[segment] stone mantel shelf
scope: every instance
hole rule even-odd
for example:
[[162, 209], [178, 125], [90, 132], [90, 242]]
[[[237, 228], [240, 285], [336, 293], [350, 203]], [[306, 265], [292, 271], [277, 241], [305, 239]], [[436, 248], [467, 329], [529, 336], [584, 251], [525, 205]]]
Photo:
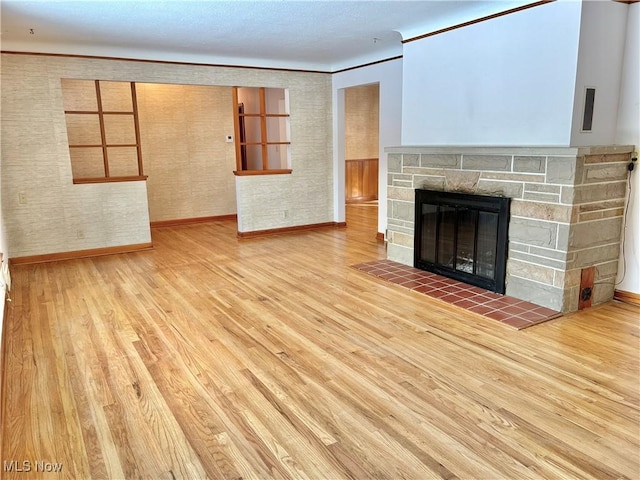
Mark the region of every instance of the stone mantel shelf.
[[477, 154], [496, 155], [547, 155], [576, 156], [619, 153], [621, 154], [634, 152], [634, 146], [630, 145], [584, 146], [577, 147], [565, 146], [503, 146], [445, 145], [419, 146], [410, 145], [406, 146], [391, 146], [384, 149], [385, 153], [396, 154]]

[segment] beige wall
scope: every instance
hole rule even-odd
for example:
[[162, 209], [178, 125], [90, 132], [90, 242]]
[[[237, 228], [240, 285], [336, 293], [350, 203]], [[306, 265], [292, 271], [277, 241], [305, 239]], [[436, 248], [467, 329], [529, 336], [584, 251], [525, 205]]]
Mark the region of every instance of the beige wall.
[[148, 177], [147, 184], [150, 221], [157, 221], [226, 215], [236, 213], [236, 195], [233, 171], [236, 166], [234, 144], [226, 142], [226, 135], [233, 135], [232, 87], [197, 86], [137, 83], [136, 87], [144, 168], [144, 172]]
[[214, 67], [145, 62], [25, 55], [3, 54], [1, 64], [2, 123], [1, 128], [2, 170], [2, 202], [8, 250], [15, 257], [150, 242], [149, 211], [145, 181], [80, 185], [73, 185], [61, 89], [61, 78], [93, 79], [147, 83], [229, 86], [258, 86], [288, 88], [290, 93], [292, 174], [264, 177], [236, 177], [239, 224], [246, 231], [332, 221], [332, 188], [331, 79], [329, 74], [265, 70], [230, 67]]
[[345, 159], [366, 159], [379, 157], [379, 84], [373, 84], [347, 88], [345, 92]]

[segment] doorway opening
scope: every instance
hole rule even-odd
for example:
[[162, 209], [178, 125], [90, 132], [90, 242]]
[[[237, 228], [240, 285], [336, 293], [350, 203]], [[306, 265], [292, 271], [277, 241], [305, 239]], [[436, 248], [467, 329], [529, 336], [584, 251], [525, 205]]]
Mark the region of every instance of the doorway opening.
[[344, 121], [345, 131], [345, 200], [346, 204], [377, 202], [378, 198], [379, 131], [379, 83], [346, 88], [344, 101], [345, 111]]

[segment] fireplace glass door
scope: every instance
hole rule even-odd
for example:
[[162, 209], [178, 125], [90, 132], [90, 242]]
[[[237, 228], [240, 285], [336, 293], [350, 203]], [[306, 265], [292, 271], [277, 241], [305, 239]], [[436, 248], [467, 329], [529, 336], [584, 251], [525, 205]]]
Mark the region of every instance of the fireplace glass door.
[[509, 215], [509, 199], [504, 197], [495, 197], [423, 190], [416, 190], [416, 222], [414, 263], [416, 267], [456, 279], [500, 293], [504, 293], [507, 250], [507, 226]]

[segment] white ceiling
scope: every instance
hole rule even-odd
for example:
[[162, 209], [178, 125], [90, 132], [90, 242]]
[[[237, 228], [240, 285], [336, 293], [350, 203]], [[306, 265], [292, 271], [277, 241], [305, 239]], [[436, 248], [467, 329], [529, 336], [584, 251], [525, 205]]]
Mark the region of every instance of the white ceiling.
[[409, 0], [303, 1], [281, 0], [264, 1], [174, 0], [0, 0], [1, 46], [3, 51], [35, 52], [103, 56], [198, 63], [259, 66], [326, 71], [334, 71], [402, 55], [402, 40], [527, 4], [532, 1], [491, 0]]

